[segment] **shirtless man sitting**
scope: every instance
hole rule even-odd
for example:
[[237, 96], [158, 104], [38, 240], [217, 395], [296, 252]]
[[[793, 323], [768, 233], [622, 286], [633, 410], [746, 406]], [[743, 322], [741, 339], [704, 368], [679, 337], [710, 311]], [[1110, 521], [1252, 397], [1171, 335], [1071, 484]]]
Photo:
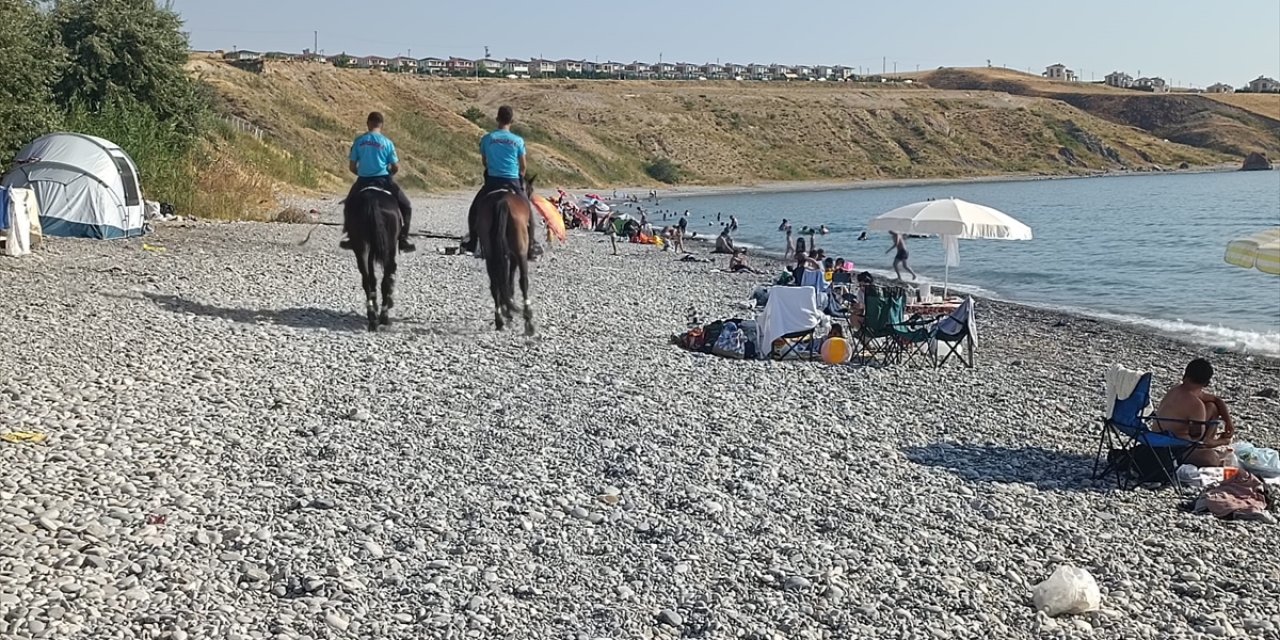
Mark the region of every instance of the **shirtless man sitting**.
[[[1230, 444], [1235, 431], [1234, 424], [1227, 407], [1222, 399], [1207, 392], [1213, 373], [1212, 365], [1206, 359], [1198, 358], [1188, 363], [1181, 383], [1170, 388], [1162, 400], [1155, 414], [1158, 418], [1153, 421], [1153, 430], [1162, 431], [1183, 439], [1203, 442], [1203, 447], [1197, 449], [1187, 458], [1187, 463], [1197, 466], [1221, 466], [1223, 459], [1222, 454], [1216, 447]], [[1219, 423], [1224, 428], [1218, 433]]]

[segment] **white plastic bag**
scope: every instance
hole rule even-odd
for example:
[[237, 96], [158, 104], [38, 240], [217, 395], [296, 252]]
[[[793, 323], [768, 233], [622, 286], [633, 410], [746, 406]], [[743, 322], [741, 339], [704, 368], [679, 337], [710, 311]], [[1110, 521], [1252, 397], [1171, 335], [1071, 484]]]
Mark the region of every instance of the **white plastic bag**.
[[1273, 449], [1258, 447], [1249, 442], [1240, 442], [1233, 445], [1239, 461], [1245, 469], [1258, 476], [1264, 478], [1280, 477], [1280, 453]]
[[1060, 565], [1047, 580], [1038, 584], [1033, 587], [1033, 600], [1036, 608], [1052, 617], [1067, 614], [1078, 614], [1098, 610], [1101, 603], [1101, 593], [1095, 580], [1088, 571], [1068, 565]]

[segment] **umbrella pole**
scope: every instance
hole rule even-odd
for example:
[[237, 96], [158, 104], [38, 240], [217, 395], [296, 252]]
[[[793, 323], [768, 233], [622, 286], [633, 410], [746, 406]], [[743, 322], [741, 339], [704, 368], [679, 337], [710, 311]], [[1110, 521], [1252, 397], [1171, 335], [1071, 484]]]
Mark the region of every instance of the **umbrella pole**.
[[944, 273], [944, 293], [943, 298], [944, 302], [948, 297], [949, 291], [949, 264], [945, 266]]

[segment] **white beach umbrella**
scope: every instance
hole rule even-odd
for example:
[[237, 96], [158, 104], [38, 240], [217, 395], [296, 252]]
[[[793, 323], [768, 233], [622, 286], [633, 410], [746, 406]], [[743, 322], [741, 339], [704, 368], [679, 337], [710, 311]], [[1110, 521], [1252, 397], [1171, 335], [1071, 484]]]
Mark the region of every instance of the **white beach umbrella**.
[[942, 236], [947, 257], [945, 287], [949, 288], [949, 267], [958, 264], [958, 239], [984, 239], [1029, 240], [1033, 238], [1031, 228], [1005, 213], [989, 207], [953, 198], [919, 202], [895, 209], [868, 222], [868, 230], [891, 231], [905, 234]]
[[1273, 275], [1280, 275], [1280, 226], [1259, 232], [1248, 237], [1234, 240], [1228, 243], [1225, 258], [1226, 263], [1249, 269], [1255, 269]]

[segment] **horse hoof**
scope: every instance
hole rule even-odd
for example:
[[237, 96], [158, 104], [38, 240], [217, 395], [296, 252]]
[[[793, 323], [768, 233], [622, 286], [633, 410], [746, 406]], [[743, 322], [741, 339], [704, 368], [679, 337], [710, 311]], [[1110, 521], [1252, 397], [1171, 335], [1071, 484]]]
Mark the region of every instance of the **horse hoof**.
[[535, 335], [535, 328], [531, 325], [527, 325], [525, 329], [524, 335], [527, 337], [531, 337]]
[[391, 326], [392, 322], [391, 318], [385, 313], [380, 316], [378, 321], [380, 325], [385, 326]]

